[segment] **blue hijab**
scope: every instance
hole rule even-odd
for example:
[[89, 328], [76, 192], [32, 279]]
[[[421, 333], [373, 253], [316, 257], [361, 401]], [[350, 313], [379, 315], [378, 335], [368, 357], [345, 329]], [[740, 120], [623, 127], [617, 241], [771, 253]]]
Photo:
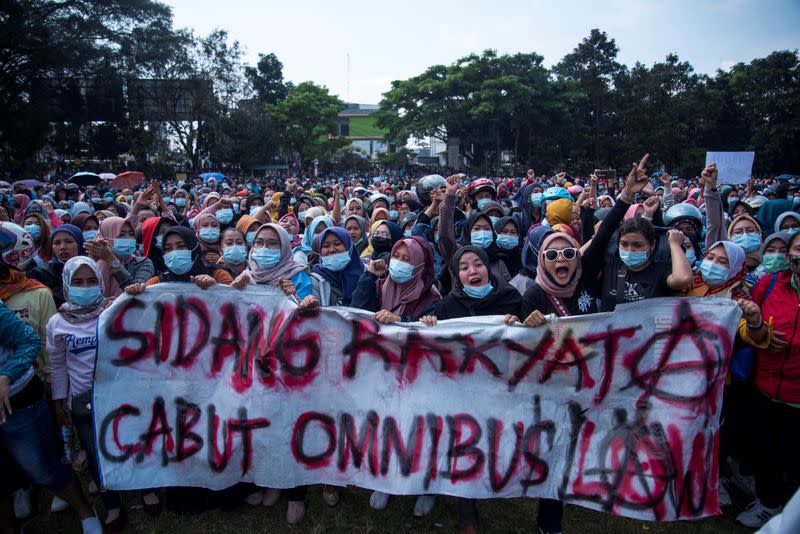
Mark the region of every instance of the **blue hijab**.
[[311, 223], [309, 225], [305, 230], [301, 243], [294, 249], [295, 251], [299, 250], [303, 251], [306, 255], [310, 254], [314, 249], [314, 240], [316, 228], [321, 224], [325, 224], [327, 228], [330, 228], [333, 224], [330, 218], [326, 215], [321, 215], [312, 219]]
[[346, 306], [350, 305], [352, 295], [364, 270], [364, 266], [359, 256], [357, 249], [352, 244], [349, 234], [344, 228], [334, 226], [324, 229], [314, 243], [314, 252], [320, 253], [321, 245], [328, 234], [332, 233], [338, 237], [349, 252], [350, 258], [349, 264], [341, 271], [336, 272], [325, 268], [321, 262], [315, 265], [312, 269], [312, 273], [317, 273], [327, 280], [330, 284], [341, 292], [342, 296], [342, 304]]
[[82, 231], [77, 227], [73, 225], [69, 224], [63, 224], [55, 228], [51, 236], [51, 244], [55, 236], [59, 233], [69, 233], [74, 239], [78, 245], [78, 255], [86, 255], [83, 247], [84, 239]]
[[526, 269], [531, 275], [535, 275], [537, 270], [539, 250], [542, 242], [546, 236], [553, 232], [552, 228], [547, 226], [539, 225], [529, 230], [522, 250], [521, 257], [522, 267]]

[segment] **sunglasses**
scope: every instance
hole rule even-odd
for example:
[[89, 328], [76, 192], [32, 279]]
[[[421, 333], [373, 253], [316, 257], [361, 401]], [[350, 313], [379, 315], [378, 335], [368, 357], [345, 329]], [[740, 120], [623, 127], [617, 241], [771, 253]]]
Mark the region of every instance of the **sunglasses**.
[[556, 249], [548, 249], [544, 251], [544, 256], [546, 260], [551, 261], [556, 261], [559, 256], [561, 256], [568, 261], [574, 259], [577, 255], [578, 249], [574, 248], [565, 248], [560, 250]]

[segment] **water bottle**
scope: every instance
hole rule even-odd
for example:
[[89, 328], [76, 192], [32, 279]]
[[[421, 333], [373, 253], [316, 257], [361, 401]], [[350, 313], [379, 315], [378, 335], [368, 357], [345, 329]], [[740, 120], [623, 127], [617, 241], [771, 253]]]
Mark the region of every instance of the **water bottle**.
[[60, 430], [64, 452], [62, 458], [62, 463], [64, 464], [71, 465], [75, 459], [75, 455], [72, 446], [72, 442], [73, 434], [71, 426], [63, 425]]

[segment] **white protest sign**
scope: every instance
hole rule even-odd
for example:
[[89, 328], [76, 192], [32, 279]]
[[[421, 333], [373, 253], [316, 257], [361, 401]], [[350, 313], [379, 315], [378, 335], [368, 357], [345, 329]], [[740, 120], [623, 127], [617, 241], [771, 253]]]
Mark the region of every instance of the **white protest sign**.
[[99, 460], [105, 485], [112, 489], [133, 489], [180, 485], [220, 489], [245, 480], [263, 487], [286, 488], [310, 484], [353, 485], [394, 494], [446, 494], [472, 498], [547, 497], [635, 518], [666, 520], [696, 518], [719, 513], [717, 486], [719, 416], [727, 364], [740, 314], [734, 301], [721, 298], [663, 298], [619, 306], [617, 312], [562, 319], [541, 328], [506, 327], [499, 316], [445, 321], [430, 329], [420, 324], [379, 325], [372, 314], [343, 307], [304, 312], [273, 288], [250, 285], [245, 292], [216, 286], [205, 292], [190, 284], [161, 284], [136, 297], [121, 296], [101, 315], [98, 327], [98, 359], [93, 402]]
[[707, 152], [705, 166], [715, 162], [718, 170], [718, 184], [743, 184], [748, 182], [752, 174], [752, 170], [755, 152]]

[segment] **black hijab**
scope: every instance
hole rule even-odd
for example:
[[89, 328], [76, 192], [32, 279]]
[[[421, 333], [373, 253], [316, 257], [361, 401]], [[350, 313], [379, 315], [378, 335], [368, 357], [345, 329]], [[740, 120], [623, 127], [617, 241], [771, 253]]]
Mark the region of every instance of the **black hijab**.
[[473, 211], [473, 212], [467, 219], [462, 228], [462, 234], [459, 243], [465, 246], [471, 244], [471, 232], [472, 228], [479, 218], [484, 218], [489, 224], [491, 228], [493, 241], [491, 245], [485, 249], [482, 249], [489, 257], [490, 262], [494, 262], [499, 259], [498, 250], [496, 243], [497, 233], [496, 233], [490, 217], [482, 212]]
[[[451, 292], [437, 304], [437, 317], [444, 320], [470, 316], [493, 315], [503, 315], [510, 314], [519, 316], [522, 300], [520, 293], [506, 282], [495, 278], [491, 273], [489, 257], [483, 249], [469, 245], [457, 250], [451, 260], [450, 267], [453, 274], [453, 287]], [[462, 256], [469, 251], [476, 254], [485, 265], [489, 275], [489, 282], [493, 287], [492, 292], [480, 299], [472, 298], [465, 293], [459, 275], [459, 262]]]
[[172, 272], [165, 266], [163, 273], [159, 277], [159, 282], [190, 282], [191, 277], [203, 274], [210, 275], [212, 274], [211, 268], [207, 267], [202, 258], [202, 252], [194, 232], [186, 227], [180, 226], [173, 226], [164, 234], [163, 243], [165, 243], [170, 235], [175, 234], [179, 235], [185, 243], [187, 249], [191, 250], [191, 255], [193, 263], [192, 267], [186, 274], [180, 275]]
[[499, 236], [502, 232], [503, 228], [510, 222], [517, 228], [518, 244], [514, 249], [505, 249], [498, 246], [496, 248], [498, 258], [503, 260], [511, 276], [514, 277], [519, 271], [521, 267], [521, 259], [522, 247], [525, 237], [520, 231], [520, 226], [519, 221], [514, 217], [510, 216], [500, 217], [494, 225], [495, 236]]

